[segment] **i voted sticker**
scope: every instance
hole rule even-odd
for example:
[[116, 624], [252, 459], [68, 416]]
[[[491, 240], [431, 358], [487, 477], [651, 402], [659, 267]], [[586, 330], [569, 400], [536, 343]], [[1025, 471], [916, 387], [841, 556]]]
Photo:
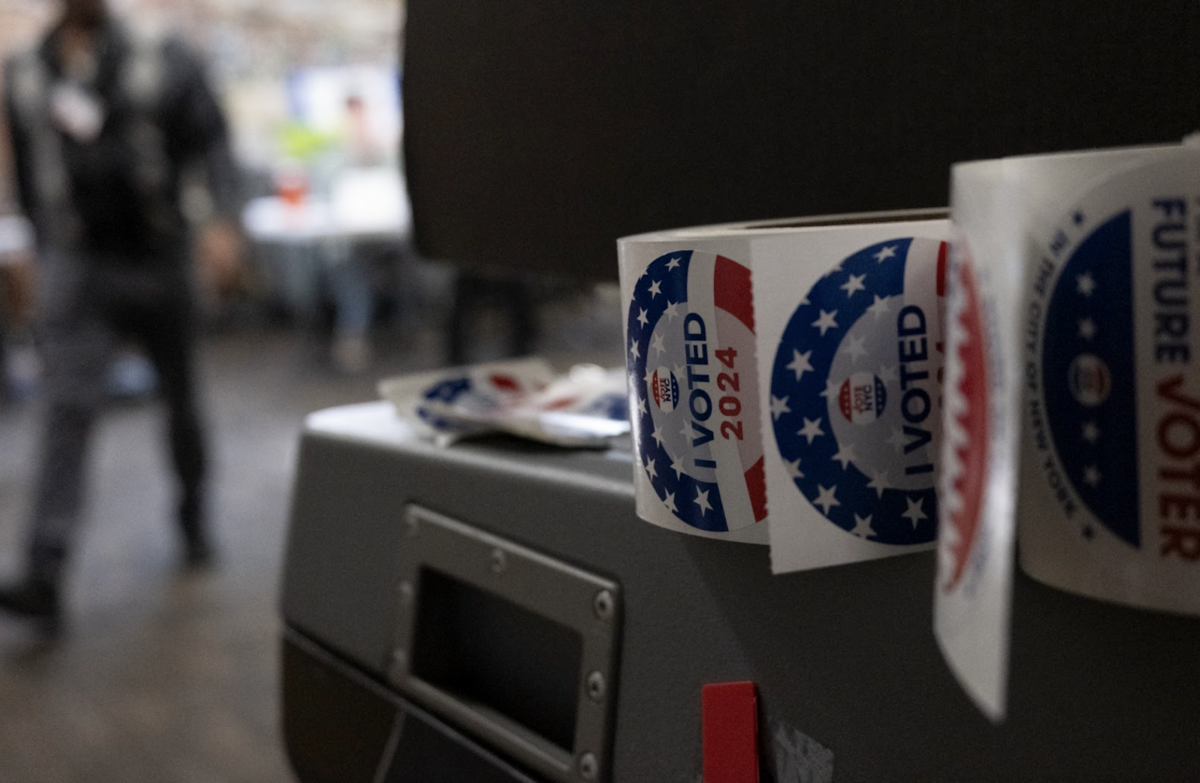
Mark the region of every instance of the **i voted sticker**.
[[652, 262], [635, 284], [627, 325], [631, 402], [642, 471], [663, 506], [690, 527], [709, 532], [725, 532], [748, 527], [766, 519], [767, 505], [755, 362], [755, 328], [750, 270], [737, 261], [715, 254], [686, 250], [665, 255]]
[[942, 308], [948, 245], [935, 239], [901, 238], [868, 247], [850, 256], [814, 285], [787, 323], [771, 370], [770, 411], [778, 451], [797, 491], [830, 523], [859, 538], [888, 545], [907, 546], [931, 543], [936, 537], [937, 504], [934, 468], [940, 445], [941, 376], [943, 363]]

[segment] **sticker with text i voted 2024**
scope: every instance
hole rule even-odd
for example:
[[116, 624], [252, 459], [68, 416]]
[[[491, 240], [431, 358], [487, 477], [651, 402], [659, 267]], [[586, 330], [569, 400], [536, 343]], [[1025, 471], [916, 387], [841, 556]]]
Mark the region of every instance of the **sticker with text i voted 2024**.
[[699, 531], [724, 532], [748, 527], [766, 519], [767, 511], [762, 442], [759, 424], [751, 271], [746, 266], [720, 255], [688, 250], [665, 255], [652, 262], [636, 282], [627, 325], [631, 403], [641, 467], [660, 501], [677, 518]]

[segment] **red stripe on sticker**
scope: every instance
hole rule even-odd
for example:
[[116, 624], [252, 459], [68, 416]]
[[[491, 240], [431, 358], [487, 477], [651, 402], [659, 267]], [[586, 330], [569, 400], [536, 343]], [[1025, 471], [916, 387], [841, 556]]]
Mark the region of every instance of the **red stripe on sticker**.
[[943, 298], [946, 294], [949, 244], [945, 242], [941, 242], [939, 250], [937, 273], [937, 295]]
[[746, 471], [745, 476], [748, 492], [756, 522], [762, 522], [767, 517], [767, 500], [765, 480], [765, 467], [764, 458], [760, 458], [750, 469]]
[[949, 520], [955, 533], [947, 547], [952, 555], [953, 568], [944, 585], [946, 593], [956, 589], [965, 576], [980, 530], [990, 455], [990, 414], [987, 346], [983, 323], [983, 308], [971, 265], [960, 264], [958, 284], [963, 292], [965, 306], [958, 323], [951, 326], [962, 330], [963, 338], [957, 352], [964, 371], [957, 390], [965, 403], [953, 424], [964, 436], [954, 455], [959, 462], [953, 490], [959, 499], [956, 510], [950, 513]]
[[490, 377], [490, 382], [499, 389], [507, 391], [519, 391], [520, 387], [518, 383], [512, 376], [506, 375], [495, 374]]
[[755, 332], [751, 272], [747, 267], [722, 256], [717, 256], [714, 275], [714, 304], [716, 308], [725, 310], [745, 324], [752, 333]]
[[702, 694], [703, 776], [704, 783], [759, 783], [757, 706], [756, 688], [752, 682], [703, 685]]

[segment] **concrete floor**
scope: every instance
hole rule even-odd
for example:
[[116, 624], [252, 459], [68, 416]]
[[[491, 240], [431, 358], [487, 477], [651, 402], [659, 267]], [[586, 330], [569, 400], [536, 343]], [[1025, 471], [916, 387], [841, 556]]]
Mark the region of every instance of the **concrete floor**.
[[[308, 339], [262, 327], [209, 338], [204, 345], [203, 366], [214, 456], [215, 526], [220, 549], [219, 563], [211, 573], [183, 574], [172, 522], [172, 478], [165, 461], [160, 408], [152, 402], [116, 407], [104, 418], [93, 447], [88, 518], [73, 564], [66, 635], [56, 645], [46, 646], [21, 626], [0, 621], [0, 783], [271, 783], [292, 780], [278, 734], [277, 653], [277, 592], [295, 447], [304, 414], [321, 408], [374, 399], [376, 378], [440, 365], [445, 341], [433, 325], [420, 335], [385, 334], [378, 338], [376, 368], [362, 377], [344, 378], [331, 373]], [[0, 576], [19, 573], [35, 446], [37, 404], [0, 408]], [[581, 359], [620, 364], [619, 312], [611, 289], [595, 300], [543, 306], [540, 351], [561, 367]]]
[[[106, 416], [93, 448], [89, 514], [71, 574], [67, 634], [56, 646], [44, 646], [19, 626], [0, 623], [0, 781], [18, 783], [53, 781], [269, 782], [290, 780], [278, 739], [276, 686], [277, 586], [294, 446], [303, 415], [310, 410], [373, 397], [369, 379], [341, 380], [310, 365], [290, 337], [266, 334], [217, 339], [205, 348], [205, 368], [215, 462], [215, 523], [220, 549], [219, 565], [210, 573], [182, 574], [171, 519], [171, 482], [161, 440], [161, 412], [156, 404], [119, 407]], [[35, 445], [36, 405], [0, 412], [0, 550], [6, 575], [18, 571]]]

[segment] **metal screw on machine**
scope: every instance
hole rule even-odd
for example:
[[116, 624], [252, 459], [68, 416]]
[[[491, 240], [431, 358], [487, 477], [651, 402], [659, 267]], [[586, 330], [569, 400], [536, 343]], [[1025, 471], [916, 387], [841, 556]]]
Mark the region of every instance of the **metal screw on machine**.
[[611, 620], [615, 611], [615, 599], [609, 590], [602, 590], [595, 595], [593, 602], [593, 610], [596, 617], [602, 620]]
[[504, 572], [507, 567], [507, 558], [503, 550], [496, 549], [491, 552], [490, 566], [491, 572], [498, 575]]
[[606, 696], [607, 684], [604, 675], [598, 671], [593, 671], [588, 676], [586, 682], [587, 693], [590, 699], [596, 702], [602, 702]]
[[599, 776], [599, 764], [595, 755], [590, 752], [585, 752], [579, 757], [578, 764], [578, 768], [579, 776], [585, 781], [596, 781]]

